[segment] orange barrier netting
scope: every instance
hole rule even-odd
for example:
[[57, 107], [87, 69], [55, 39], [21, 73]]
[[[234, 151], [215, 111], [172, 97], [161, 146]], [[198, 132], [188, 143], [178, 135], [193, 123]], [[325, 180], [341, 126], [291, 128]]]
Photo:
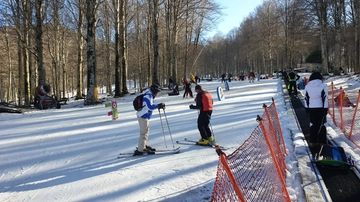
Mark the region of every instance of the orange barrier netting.
[[270, 107], [264, 107], [265, 111], [262, 117], [258, 117], [259, 124], [254, 130], [248, 139], [236, 150], [231, 154], [227, 156], [218, 149], [217, 151], [220, 156], [219, 161], [216, 178], [211, 201], [291, 201], [287, 191], [285, 182], [286, 166], [284, 159], [286, 149], [285, 147], [280, 124], [276, 110], [274, 99]]
[[[329, 105], [328, 111], [335, 125], [340, 128], [340, 129], [348, 139], [352, 141], [359, 149], [360, 147], [360, 112], [358, 107], [360, 98], [360, 91], [354, 90], [347, 90], [346, 92], [340, 87], [338, 90], [333, 83], [328, 87], [329, 97], [328, 101]], [[346, 100], [344, 99], [335, 99], [339, 96], [341, 98], [346, 96]], [[338, 102], [334, 101], [337, 100]]]

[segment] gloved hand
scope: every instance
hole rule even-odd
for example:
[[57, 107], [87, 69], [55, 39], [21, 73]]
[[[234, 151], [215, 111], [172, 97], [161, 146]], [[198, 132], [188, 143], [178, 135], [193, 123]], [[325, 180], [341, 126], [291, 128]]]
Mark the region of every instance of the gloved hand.
[[165, 103], [159, 103], [158, 106], [159, 109], [165, 109]]
[[191, 109], [195, 109], [195, 107], [192, 103], [191, 105], [189, 105], [190, 110]]

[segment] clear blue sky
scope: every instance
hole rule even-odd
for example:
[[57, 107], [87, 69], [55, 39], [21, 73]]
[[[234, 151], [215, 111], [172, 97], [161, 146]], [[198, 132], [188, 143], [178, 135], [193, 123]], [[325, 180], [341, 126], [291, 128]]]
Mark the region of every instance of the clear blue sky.
[[214, 28], [214, 29], [210, 34], [209, 32], [209, 36], [212, 36], [219, 32], [223, 34], [226, 34], [235, 27], [239, 27], [242, 20], [246, 17], [252, 12], [253, 12], [256, 7], [262, 4], [263, 0], [214, 0], [223, 8], [222, 11], [224, 14], [219, 21], [218, 26]]

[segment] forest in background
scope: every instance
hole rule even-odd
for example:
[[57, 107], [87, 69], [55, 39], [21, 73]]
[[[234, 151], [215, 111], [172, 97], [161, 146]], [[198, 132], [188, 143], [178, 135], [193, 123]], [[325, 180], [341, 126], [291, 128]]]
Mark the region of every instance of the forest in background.
[[[247, 75], [249, 71], [267, 74], [286, 68], [293, 68], [302, 63], [320, 63], [322, 74], [338, 74], [340, 68], [359, 74], [360, 1], [354, 0], [266, 0], [251, 13], [236, 27], [225, 35], [216, 35], [210, 38], [204, 38], [216, 25], [224, 14], [221, 7], [213, 0], [5, 0], [0, 3], [0, 101], [14, 102], [20, 105], [30, 106], [33, 99], [34, 89], [40, 84], [50, 84], [53, 93], [59, 97], [67, 97], [75, 92], [78, 99], [85, 98], [85, 104], [95, 104], [94, 88], [105, 86], [114, 97], [122, 96], [128, 93], [128, 81], [133, 81], [136, 89], [141, 90], [154, 83], [166, 86], [170, 77], [180, 85], [183, 77], [187, 77], [191, 74], [204, 78], [219, 78], [224, 72], [236, 76], [243, 74]], [[110, 89], [114, 84], [115, 90]]]

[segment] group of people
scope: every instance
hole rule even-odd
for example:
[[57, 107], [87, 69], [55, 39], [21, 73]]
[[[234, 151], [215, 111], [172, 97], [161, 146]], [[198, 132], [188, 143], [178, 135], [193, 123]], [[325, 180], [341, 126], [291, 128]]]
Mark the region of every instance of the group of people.
[[[144, 155], [155, 154], [156, 149], [148, 145], [147, 144], [150, 128], [150, 118], [151, 120], [153, 110], [158, 109], [165, 109], [165, 103], [161, 103], [157, 104], [153, 102], [155, 98], [161, 90], [158, 84], [154, 84], [148, 89], [142, 92], [144, 95], [142, 104], [143, 108], [136, 113], [140, 129], [140, 133], [137, 150], [134, 151], [134, 156]], [[196, 97], [195, 99], [196, 105], [191, 104], [188, 108], [199, 110], [198, 120], [197, 121], [198, 127], [201, 137], [197, 143], [201, 145], [213, 144], [216, 140], [212, 137], [212, 133], [209, 127], [209, 125], [213, 108], [213, 102], [211, 94], [204, 90], [199, 84], [195, 86]]]
[[[327, 116], [329, 104], [328, 103], [328, 93], [326, 84], [323, 83], [323, 76], [318, 72], [313, 72], [309, 78], [309, 81], [305, 87], [305, 108], [310, 120], [310, 142], [313, 144], [327, 144], [326, 133], [326, 129], [324, 133], [321, 128], [324, 128], [323, 124], [327, 122], [326, 116]], [[165, 103], [154, 104], [154, 100], [160, 91], [160, 87], [156, 83], [142, 93], [145, 94], [143, 101], [143, 106], [142, 110], [137, 112], [137, 115], [140, 128], [140, 135], [138, 144], [138, 148], [134, 153], [134, 155], [154, 154], [157, 150], [147, 145], [147, 142], [149, 134], [149, 121], [152, 115], [152, 111], [156, 109], [165, 109]], [[195, 86], [196, 97], [195, 99], [196, 105], [191, 104], [188, 108], [199, 110], [199, 113], [197, 123], [201, 138], [197, 143], [202, 145], [213, 144], [215, 141], [212, 136], [212, 132], [209, 126], [213, 108], [213, 102], [211, 94], [204, 90], [199, 84]], [[288, 87], [289, 93], [297, 95], [296, 84], [296, 80], [298, 79], [298, 75], [292, 71], [287, 75], [289, 84]], [[342, 101], [343, 105], [355, 107], [355, 105], [348, 100], [346, 95], [344, 92]], [[335, 99], [336, 103], [339, 103], [340, 98], [338, 95]], [[184, 95], [186, 94], [186, 89]], [[192, 96], [192, 91], [190, 95]]]
[[221, 76], [221, 82], [225, 82], [226, 80], [227, 79], [230, 83], [232, 80], [233, 75], [230, 73], [227, 74], [227, 76], [224, 72]]

